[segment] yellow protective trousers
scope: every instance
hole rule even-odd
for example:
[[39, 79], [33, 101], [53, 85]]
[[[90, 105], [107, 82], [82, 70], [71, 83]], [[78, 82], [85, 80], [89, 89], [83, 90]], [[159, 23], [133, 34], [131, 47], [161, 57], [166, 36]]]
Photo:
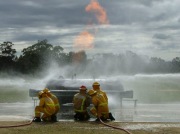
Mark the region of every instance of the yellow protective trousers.
[[[44, 120], [47, 120], [51, 117], [52, 113], [49, 113], [47, 109], [43, 107], [39, 106], [36, 106], [35, 109], [35, 117], [40, 117]], [[43, 114], [42, 116], [40, 115]]]
[[110, 118], [109, 117], [109, 111], [108, 107], [105, 106], [101, 107], [102, 106], [98, 107], [98, 111], [95, 107], [92, 107], [90, 110], [91, 114], [95, 116], [96, 117], [102, 117], [106, 119]]

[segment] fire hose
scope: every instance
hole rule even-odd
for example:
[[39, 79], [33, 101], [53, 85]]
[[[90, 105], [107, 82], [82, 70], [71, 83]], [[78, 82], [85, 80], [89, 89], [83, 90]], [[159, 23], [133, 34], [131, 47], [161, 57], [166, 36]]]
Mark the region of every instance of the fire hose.
[[[14, 125], [4, 126], [0, 126], [0, 128], [7, 128], [18, 127], [27, 126], [32, 124], [33, 120], [31, 120], [31, 121], [27, 123]], [[100, 122], [104, 125], [112, 128], [121, 130], [127, 133], [128, 134], [133, 134], [127, 130], [126, 130], [122, 128], [113, 126], [105, 123], [99, 118]]]
[[32, 124], [33, 120], [31, 120], [27, 123], [14, 125], [4, 126], [0, 126], [0, 128], [7, 128], [18, 127], [30, 125]]
[[104, 125], [112, 128], [121, 130], [127, 133], [128, 134], [133, 134], [127, 130], [120, 127], [118, 127], [107, 124], [100, 119], [102, 118], [99, 118], [100, 122]]

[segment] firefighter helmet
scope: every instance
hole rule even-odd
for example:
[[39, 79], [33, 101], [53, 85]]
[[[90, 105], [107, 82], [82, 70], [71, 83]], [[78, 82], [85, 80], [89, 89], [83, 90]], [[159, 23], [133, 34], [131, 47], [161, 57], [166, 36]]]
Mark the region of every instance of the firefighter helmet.
[[38, 94], [38, 97], [41, 97], [44, 92], [42, 91], [41, 90]]
[[44, 88], [43, 92], [46, 93], [50, 93], [50, 90], [48, 88]]
[[90, 96], [96, 93], [98, 91], [96, 91], [92, 89], [88, 91], [88, 95], [90, 95]]
[[100, 86], [101, 85], [97, 82], [95, 82], [94, 81], [93, 86], [96, 85]]
[[83, 90], [87, 90], [86, 86], [83, 85], [78, 89]]

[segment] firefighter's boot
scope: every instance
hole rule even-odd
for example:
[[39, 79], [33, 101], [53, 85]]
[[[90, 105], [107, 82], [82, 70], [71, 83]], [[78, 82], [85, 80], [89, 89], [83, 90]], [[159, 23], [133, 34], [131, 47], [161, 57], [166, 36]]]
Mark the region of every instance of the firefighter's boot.
[[115, 119], [112, 114], [113, 113], [109, 113], [109, 119], [112, 121], [116, 120]]
[[33, 122], [41, 122], [41, 121], [40, 117], [35, 117], [33, 120]]
[[78, 120], [78, 115], [79, 114], [75, 113], [74, 118], [74, 120]]
[[58, 122], [57, 117], [56, 115], [52, 115], [51, 117], [51, 121], [54, 122]]

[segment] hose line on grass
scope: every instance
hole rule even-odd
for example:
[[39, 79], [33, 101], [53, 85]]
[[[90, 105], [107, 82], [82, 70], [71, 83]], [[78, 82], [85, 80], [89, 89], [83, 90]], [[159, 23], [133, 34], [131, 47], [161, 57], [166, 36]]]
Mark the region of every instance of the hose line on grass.
[[120, 127], [113, 126], [108, 124], [104, 122], [99, 118], [100, 122], [104, 125], [112, 128], [121, 130], [127, 133], [128, 134], [133, 134], [127, 130]]
[[33, 120], [31, 120], [27, 123], [14, 125], [4, 126], [0, 126], [0, 128], [6, 128], [19, 127], [30, 125], [32, 124]]

